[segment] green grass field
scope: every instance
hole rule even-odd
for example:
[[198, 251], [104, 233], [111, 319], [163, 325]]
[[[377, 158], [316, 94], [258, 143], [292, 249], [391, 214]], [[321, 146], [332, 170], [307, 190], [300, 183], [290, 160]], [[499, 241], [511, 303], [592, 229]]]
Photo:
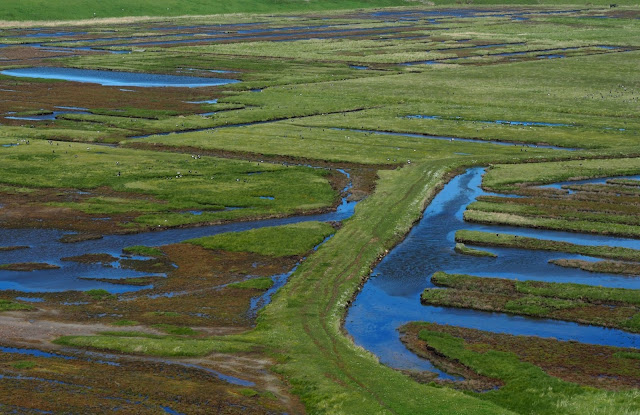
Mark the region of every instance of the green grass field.
[[[286, 411], [260, 401], [265, 412], [307, 412], [311, 414], [625, 414], [638, 414], [638, 389], [612, 391], [562, 380], [511, 352], [470, 345], [425, 323], [418, 328], [419, 338], [448, 360], [460, 362], [473, 372], [500, 380], [502, 387], [483, 393], [457, 390], [451, 383], [420, 383], [407, 374], [384, 365], [345, 334], [343, 323], [347, 308], [378, 262], [406, 236], [434, 195], [454, 175], [469, 167], [487, 167], [482, 186], [488, 191], [520, 193], [521, 199], [485, 195], [465, 212], [465, 220], [638, 237], [636, 183], [619, 182], [602, 187], [579, 188], [576, 197], [562, 197], [562, 190], [540, 190], [534, 186], [562, 180], [640, 174], [638, 138], [640, 30], [637, 3], [626, 0], [609, 9], [609, 2], [527, 1], [514, 2], [433, 0], [433, 4], [400, 0], [179, 2], [172, 0], [139, 3], [74, 1], [70, 3], [12, 0], [0, 4], [0, 20], [47, 21], [77, 30], [53, 20], [84, 19], [82, 39], [62, 37], [47, 51], [18, 44], [34, 40], [4, 22], [1, 69], [41, 65], [178, 75], [234, 77], [241, 83], [208, 88], [124, 88], [0, 76], [2, 117], [46, 114], [65, 106], [86, 107], [89, 114], [71, 113], [46, 121], [2, 119], [0, 134], [0, 219], [12, 223], [27, 212], [32, 226], [64, 217], [81, 224], [107, 216], [116, 220], [98, 233], [144, 230], [320, 212], [335, 206], [347, 179], [334, 169], [348, 169], [360, 201], [353, 216], [339, 224], [311, 222], [201, 238], [167, 247], [130, 246], [123, 252], [180, 263], [165, 296], [140, 300], [147, 308], [136, 315], [125, 315], [123, 297], [100, 289], [85, 292], [93, 323], [103, 314], [116, 330], [60, 336], [57, 345], [120, 352], [143, 360], [143, 355], [198, 359], [198, 363], [226, 371], [258, 360], [278, 386], [257, 382], [256, 390], [223, 394], [261, 399], [276, 389], [281, 400], [300, 404]], [[439, 304], [547, 317], [639, 330], [637, 292], [569, 284], [542, 284], [443, 274], [433, 277], [448, 289], [430, 291], [427, 300]], [[633, 262], [640, 258], [637, 250], [575, 244], [463, 230], [456, 232], [457, 251], [471, 255], [493, 255], [466, 245], [549, 250]], [[289, 33], [297, 26], [323, 26], [353, 34], [282, 42], [247, 38], [205, 42], [127, 46], [130, 37], [146, 42], [164, 40], [163, 33], [185, 41], [189, 32], [172, 26], [226, 25], [224, 37], [243, 37], [254, 22], [263, 29]], [[432, 12], [450, 6], [469, 10], [497, 4], [502, 9], [526, 5], [527, 21], [504, 16], [477, 18], [446, 16], [433, 23], [425, 15], [415, 21], [367, 17], [348, 9], [395, 6]], [[218, 304], [237, 294], [245, 302], [273, 286], [270, 276], [301, 260], [300, 264], [256, 319], [241, 327], [218, 327], [218, 322], [238, 318]], [[53, 293], [43, 305], [3, 300], [3, 312], [42, 307], [65, 323], [86, 322]], [[216, 320], [208, 321], [185, 312], [188, 300], [203, 301]], [[113, 54], [88, 50], [59, 55], [61, 47], [111, 47], [131, 54]], [[194, 297], [173, 295], [176, 281], [191, 281], [198, 287]], [[604, 302], [628, 313], [606, 319]], [[178, 379], [180, 395], [188, 397], [192, 383]], [[567, 311], [594, 311], [582, 321]], [[618, 359], [637, 360], [637, 353], [624, 350]], [[254, 275], [261, 260], [273, 272]], [[572, 10], [558, 15], [536, 12], [548, 10]], [[542, 143], [576, 150], [540, 148]], [[564, 58], [542, 59], [545, 54], [562, 54]], [[150, 377], [141, 380], [144, 388], [156, 381]], [[403, 63], [430, 60], [436, 63], [409, 65]], [[169, 17], [180, 15], [221, 15], [210, 17]], [[34, 392], [18, 385], [11, 391]], [[194, 29], [201, 41], [206, 30]], [[90, 38], [123, 37], [92, 42]]]

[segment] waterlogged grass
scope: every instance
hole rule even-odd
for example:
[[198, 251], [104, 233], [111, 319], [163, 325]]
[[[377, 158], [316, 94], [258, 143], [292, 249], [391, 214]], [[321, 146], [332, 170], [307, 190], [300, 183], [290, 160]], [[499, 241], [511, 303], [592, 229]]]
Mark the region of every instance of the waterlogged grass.
[[273, 279], [266, 277], [261, 277], [259, 278], [255, 278], [248, 280], [236, 283], [232, 283], [228, 285], [228, 287], [235, 288], [246, 289], [267, 290], [273, 286]]
[[189, 240], [185, 242], [211, 249], [238, 252], [251, 252], [272, 257], [280, 257], [301, 255], [309, 251], [336, 231], [330, 224], [318, 222], [303, 222], [296, 224], [262, 228], [240, 232], [233, 232]]
[[542, 250], [563, 252], [597, 257], [633, 261], [640, 261], [640, 251], [629, 248], [605, 246], [594, 246], [580, 245], [567, 242], [540, 239], [507, 234], [484, 232], [480, 231], [460, 230], [455, 233], [455, 238], [457, 242], [481, 246], [489, 246], [524, 249], [531, 250]]
[[455, 251], [462, 254], [474, 256], [485, 257], [490, 257], [494, 258], [498, 256], [493, 253], [486, 251], [468, 247], [463, 243], [456, 243], [455, 247]]
[[419, 333], [419, 338], [440, 353], [450, 359], [454, 359], [478, 373], [485, 376], [502, 380], [505, 384], [497, 390], [471, 394], [479, 399], [491, 402], [517, 413], [529, 413], [554, 415], [559, 414], [575, 415], [582, 414], [604, 415], [609, 414], [632, 414], [640, 411], [640, 394], [636, 391], [603, 391], [570, 383], [548, 375], [539, 367], [529, 363], [520, 361], [515, 354], [491, 350], [480, 352], [473, 350], [465, 344], [464, 340], [445, 333], [430, 330], [431, 323], [412, 323], [424, 328]]

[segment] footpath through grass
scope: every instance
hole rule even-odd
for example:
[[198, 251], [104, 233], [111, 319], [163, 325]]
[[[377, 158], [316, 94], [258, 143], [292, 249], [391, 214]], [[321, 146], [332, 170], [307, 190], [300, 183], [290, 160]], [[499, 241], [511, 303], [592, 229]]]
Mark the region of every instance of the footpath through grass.
[[256, 330], [246, 336], [264, 345], [279, 363], [275, 370], [283, 375], [301, 397], [310, 413], [365, 413], [369, 414], [390, 413], [414, 414], [419, 413], [442, 414], [499, 414], [508, 412], [494, 405], [470, 398], [455, 390], [435, 388], [416, 383], [403, 374], [379, 364], [374, 356], [355, 345], [341, 331], [341, 322], [347, 304], [358, 287], [370, 272], [372, 263], [400, 240], [418, 217], [426, 203], [435, 193], [450, 165], [433, 163], [409, 166], [395, 171], [381, 171], [379, 184], [374, 194], [357, 207], [356, 215], [346, 222], [341, 230], [306, 261], [275, 296], [271, 305], [260, 313]]

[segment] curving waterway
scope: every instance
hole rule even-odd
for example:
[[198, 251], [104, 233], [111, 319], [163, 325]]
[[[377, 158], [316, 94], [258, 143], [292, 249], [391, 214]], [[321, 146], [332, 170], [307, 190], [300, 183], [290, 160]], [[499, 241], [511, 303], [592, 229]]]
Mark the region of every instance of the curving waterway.
[[[0, 264], [35, 262], [56, 265], [61, 268], [23, 272], [0, 270], [0, 290], [15, 290], [25, 292], [58, 292], [70, 290], [84, 291], [94, 289], [105, 289], [112, 293], [128, 292], [151, 288], [151, 286], [134, 286], [97, 281], [91, 278], [118, 279], [145, 276], [150, 274], [120, 267], [119, 260], [130, 257], [122, 254], [123, 248], [136, 245], [159, 246], [177, 243], [190, 239], [230, 232], [238, 232], [258, 228], [290, 224], [308, 221], [341, 221], [352, 216], [357, 202], [348, 200], [348, 193], [351, 186], [351, 182], [342, 191], [344, 196], [336, 210], [321, 214], [260, 220], [187, 228], [176, 228], [166, 230], [123, 235], [107, 235], [101, 239], [70, 243], [59, 242], [61, 237], [74, 232], [52, 229], [10, 229], [0, 228], [0, 246], [26, 246], [30, 248], [11, 251], [0, 251]], [[110, 254], [116, 259], [108, 266], [66, 261], [62, 261], [61, 258], [100, 253]], [[339, 172], [350, 178], [348, 171], [338, 169]], [[132, 259], [145, 259], [140, 256]], [[278, 286], [284, 284], [286, 277]]]
[[489, 226], [464, 222], [462, 215], [467, 206], [479, 196], [486, 195], [480, 186], [484, 169], [472, 168], [451, 180], [428, 206], [421, 221], [412, 229], [407, 238], [390, 252], [376, 268], [348, 311], [344, 326], [356, 343], [377, 355], [382, 363], [400, 369], [433, 371], [446, 378], [451, 377], [434, 368], [432, 364], [408, 351], [399, 338], [398, 327], [410, 321], [426, 321], [494, 332], [545, 337], [595, 344], [626, 347], [640, 347], [640, 335], [619, 330], [548, 319], [539, 319], [499, 313], [445, 307], [425, 306], [420, 303], [420, 295], [425, 288], [434, 286], [430, 281], [431, 275], [437, 271], [495, 277], [552, 282], [569, 282], [610, 287], [640, 289], [640, 278], [634, 277], [588, 272], [577, 269], [560, 267], [547, 263], [552, 258], [592, 258], [566, 253], [503, 248], [481, 248], [498, 254], [498, 258], [476, 257], [455, 253], [454, 235], [457, 230], [466, 229], [522, 235], [544, 239], [561, 240], [580, 244], [621, 246], [640, 249], [640, 240], [605, 236], [498, 226]]

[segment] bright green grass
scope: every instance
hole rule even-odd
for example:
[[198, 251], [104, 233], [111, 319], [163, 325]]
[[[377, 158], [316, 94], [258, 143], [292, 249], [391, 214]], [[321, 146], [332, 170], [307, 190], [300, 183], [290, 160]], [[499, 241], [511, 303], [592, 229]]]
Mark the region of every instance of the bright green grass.
[[248, 289], [267, 290], [273, 286], [273, 280], [268, 277], [261, 277], [259, 278], [255, 278], [240, 282], [236, 283], [232, 283], [227, 286], [233, 288]]
[[252, 252], [273, 257], [280, 257], [301, 255], [309, 251], [315, 246], [319, 244], [327, 237], [334, 233], [335, 229], [329, 224], [318, 222], [302, 222], [296, 224], [262, 228], [239, 232], [233, 232], [189, 240], [185, 242], [201, 246], [208, 249], [212, 249], [239, 252]]
[[133, 255], [137, 255], [151, 257], [159, 257], [165, 254], [159, 249], [152, 247], [137, 245], [135, 246], [132, 246], [123, 248], [123, 252], [127, 254]]
[[[30, 145], [0, 147], [0, 156], [3, 162], [3, 173], [0, 182], [7, 185], [35, 188], [72, 188], [90, 191], [104, 186], [122, 193], [108, 196], [89, 196], [78, 202], [58, 202], [51, 205], [76, 209], [89, 213], [103, 215], [138, 212], [143, 214], [136, 219], [137, 223], [152, 226], [167, 226], [224, 219], [255, 216], [261, 214], [289, 214], [311, 209], [326, 208], [334, 202], [336, 196], [324, 175], [330, 174], [324, 170], [204, 157], [196, 158], [189, 155], [83, 145], [74, 143], [55, 142], [51, 145], [44, 141], [32, 140]], [[243, 208], [225, 212], [225, 207], [238, 207]], [[190, 210], [203, 211], [201, 215], [193, 215]], [[260, 196], [272, 196], [274, 200], [264, 200]]]
[[633, 175], [640, 173], [640, 158], [617, 159], [566, 161], [518, 165], [496, 165], [489, 169], [483, 179], [483, 185], [497, 191], [506, 192], [516, 189], [518, 184], [545, 184], [576, 179], [583, 179], [599, 177]]
[[31, 369], [35, 367], [36, 363], [32, 361], [19, 361], [12, 363], [11, 366], [17, 369]]
[[580, 220], [560, 219], [531, 216], [525, 216], [499, 212], [492, 212], [473, 210], [472, 206], [462, 214], [465, 221], [488, 224], [496, 224], [523, 227], [530, 227], [566, 231], [570, 231], [630, 237], [640, 237], [640, 226], [617, 223], [598, 222], [587, 220]]
[[[286, 155], [296, 157], [339, 162], [347, 162], [367, 164], [388, 164], [395, 165], [427, 159], [438, 159], [460, 157], [454, 153], [467, 153], [475, 156], [504, 155], [513, 154], [513, 149], [500, 145], [443, 140], [434, 140], [427, 138], [380, 135], [353, 131], [344, 131], [318, 127], [311, 128], [294, 125], [290, 122], [277, 122], [277, 123], [236, 128], [227, 128], [182, 134], [178, 137], [170, 135], [164, 136], [153, 136], [142, 140], [128, 141], [128, 145], [135, 145], [139, 143], [156, 143], [178, 148], [183, 147], [193, 147], [205, 150], [228, 150], [244, 153], [257, 153], [269, 156]], [[553, 150], [539, 149], [530, 149], [530, 158], [552, 155]], [[320, 116], [312, 118], [319, 120], [327, 118]]]
[[10, 311], [29, 310], [33, 309], [33, 306], [8, 300], [0, 300], [0, 312], [3, 311]]
[[467, 349], [463, 340], [444, 333], [429, 331], [429, 323], [413, 323], [423, 325], [425, 329], [420, 331], [419, 337], [445, 356], [458, 361], [482, 375], [502, 380], [506, 384], [496, 390], [474, 395], [480, 399], [492, 402], [521, 414], [528, 413], [556, 415], [565, 414], [569, 415], [588, 414], [596, 415], [619, 414], [634, 414], [640, 412], [640, 394], [636, 391], [603, 391], [563, 381], [547, 374], [539, 367], [519, 360], [513, 353], [502, 352], [491, 350], [481, 353]]
[[200, 333], [190, 327], [171, 325], [173, 324], [156, 324], [151, 327], [153, 327], [160, 330], [172, 335], [185, 336], [194, 336]]

